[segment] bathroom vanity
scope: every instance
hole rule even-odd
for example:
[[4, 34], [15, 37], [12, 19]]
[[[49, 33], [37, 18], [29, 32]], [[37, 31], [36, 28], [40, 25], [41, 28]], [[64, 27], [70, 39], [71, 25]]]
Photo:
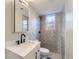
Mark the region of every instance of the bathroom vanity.
[[[17, 45], [17, 44], [15, 40], [10, 40], [12, 41], [7, 41], [6, 44], [6, 50], [5, 48], [6, 52], [6, 59], [40, 59], [40, 42], [35, 40], [27, 40], [22, 43], [21, 41], [21, 44]], [[15, 33], [27, 33], [29, 30], [29, 26], [28, 28], [29, 24], [29, 4], [24, 0], [12, 0], [10, 4], [11, 4], [12, 11], [11, 9], [12, 16], [11, 14], [12, 20], [12, 32]], [[24, 34], [23, 37], [25, 37]]]
[[10, 42], [12, 41], [8, 41], [6, 44], [6, 51], [7, 55], [6, 53], [6, 59], [40, 59], [40, 49], [39, 51], [40, 47], [40, 42], [38, 41], [32, 40], [28, 40], [24, 43], [19, 45], [16, 45], [15, 43], [11, 43], [14, 41]]

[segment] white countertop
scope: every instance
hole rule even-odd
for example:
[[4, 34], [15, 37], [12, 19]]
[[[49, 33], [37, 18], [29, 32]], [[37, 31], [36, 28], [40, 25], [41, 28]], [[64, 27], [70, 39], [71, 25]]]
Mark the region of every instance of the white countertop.
[[6, 42], [6, 49], [22, 57], [26, 56], [29, 52], [33, 50], [39, 43], [40, 45], [40, 42], [36, 40], [30, 40], [26, 41], [26, 42], [19, 45], [17, 45], [11, 41]]

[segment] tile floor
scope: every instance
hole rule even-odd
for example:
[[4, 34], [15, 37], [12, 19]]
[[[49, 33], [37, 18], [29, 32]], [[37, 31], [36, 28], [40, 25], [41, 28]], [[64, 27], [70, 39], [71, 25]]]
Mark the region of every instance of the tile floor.
[[56, 53], [51, 52], [48, 57], [50, 57], [52, 59], [62, 59], [61, 55]]

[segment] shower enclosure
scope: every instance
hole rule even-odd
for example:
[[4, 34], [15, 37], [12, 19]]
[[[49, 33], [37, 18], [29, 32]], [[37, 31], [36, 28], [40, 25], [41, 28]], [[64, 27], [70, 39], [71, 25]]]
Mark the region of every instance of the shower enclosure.
[[40, 35], [41, 39], [40, 37], [41, 45], [41, 46], [49, 49], [50, 51], [50, 55], [53, 59], [53, 54], [55, 58], [56, 55], [58, 59], [65, 59], [65, 41], [64, 37], [65, 25], [64, 16], [64, 12], [59, 12], [57, 13], [43, 16], [40, 16], [40, 26], [41, 34]]

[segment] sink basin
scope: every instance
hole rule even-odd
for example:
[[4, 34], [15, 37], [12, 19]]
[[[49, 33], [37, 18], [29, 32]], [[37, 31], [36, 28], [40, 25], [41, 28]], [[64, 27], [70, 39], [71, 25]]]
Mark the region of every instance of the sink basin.
[[[41, 43], [38, 41], [33, 40], [35, 41], [32, 40], [27, 40], [26, 42], [19, 45], [16, 45], [16, 43], [11, 43], [12, 41], [7, 42], [6, 45], [6, 49], [22, 57], [23, 57], [29, 53], [32, 49], [35, 49], [33, 48], [39, 44]], [[14, 40], [14, 42], [15, 42], [15, 41]]]
[[25, 48], [30, 48], [30, 47], [35, 45], [37, 43], [33, 41], [28, 40], [30, 41], [26, 41], [26, 42], [19, 45], [10, 46], [12, 47], [10, 48], [14, 48], [23, 50]]

